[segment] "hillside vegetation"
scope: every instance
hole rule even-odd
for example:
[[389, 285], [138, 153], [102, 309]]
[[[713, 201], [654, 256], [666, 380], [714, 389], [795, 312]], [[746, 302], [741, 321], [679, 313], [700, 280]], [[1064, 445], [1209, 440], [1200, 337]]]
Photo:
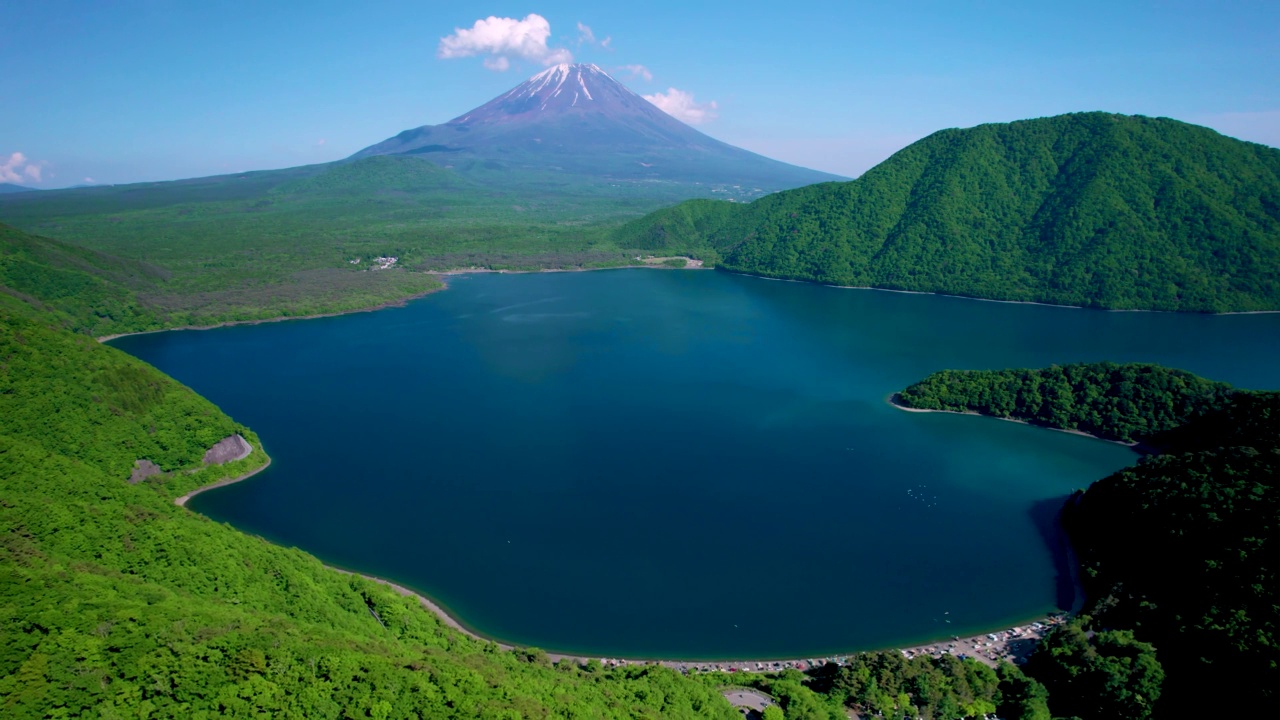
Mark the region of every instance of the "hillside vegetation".
[[631, 247], [715, 252], [724, 268], [763, 276], [999, 299], [1109, 308], [1222, 312], [1280, 309], [1280, 150], [1227, 138], [1209, 129], [1163, 118], [1084, 113], [938, 132], [907, 147], [853, 182], [819, 184], [768, 196], [746, 205], [693, 201], [651, 214], [618, 230], [615, 242]]
[[1087, 717], [1208, 716], [1274, 704], [1280, 681], [1280, 602], [1275, 539], [1280, 519], [1280, 392], [1235, 391], [1185, 372], [1148, 365], [1099, 363], [1034, 370], [937, 373], [900, 393], [903, 405], [970, 411], [1031, 420], [1055, 428], [1084, 430], [1103, 437], [1144, 440], [1162, 452], [1094, 483], [1069, 501], [1062, 518], [1077, 548], [1089, 602], [1084, 624], [1115, 633], [1117, 661], [1100, 659], [1085, 637], [1070, 629], [1050, 638], [1026, 670], [1047, 687], [1054, 711]]
[[64, 327], [98, 336], [231, 321], [272, 319], [362, 309], [428, 292], [443, 286], [434, 276], [397, 269], [369, 270], [372, 264], [303, 270], [236, 274], [229, 263], [205, 265], [202, 270], [183, 270], [110, 254], [39, 236], [34, 236], [0, 223], [0, 292], [27, 302], [61, 319]]
[[[178, 181], [11, 194], [0, 197], [0, 223], [35, 236], [53, 238], [160, 270], [164, 282], [137, 290], [164, 327], [338, 312], [395, 302], [440, 286], [426, 271], [473, 267], [512, 269], [616, 267], [636, 263], [636, 252], [613, 243], [609, 234], [623, 222], [711, 189], [674, 183], [615, 183], [570, 175], [517, 171], [496, 162], [451, 170], [415, 156], [380, 156], [328, 164]], [[392, 271], [367, 271], [377, 257], [398, 258]]]

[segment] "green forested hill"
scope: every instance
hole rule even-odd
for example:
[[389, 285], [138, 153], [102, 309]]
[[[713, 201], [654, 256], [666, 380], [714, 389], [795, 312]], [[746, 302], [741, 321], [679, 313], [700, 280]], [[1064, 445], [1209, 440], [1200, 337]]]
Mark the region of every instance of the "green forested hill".
[[1125, 309], [1236, 311], [1280, 308], [1280, 150], [1228, 138], [1208, 129], [1168, 119], [1096, 113], [1077, 114], [940, 131], [908, 147], [853, 182], [821, 184], [775, 194], [745, 205], [699, 201], [660, 211], [622, 227], [617, 237], [620, 245], [715, 252], [726, 269], [775, 277], [1000, 299]]

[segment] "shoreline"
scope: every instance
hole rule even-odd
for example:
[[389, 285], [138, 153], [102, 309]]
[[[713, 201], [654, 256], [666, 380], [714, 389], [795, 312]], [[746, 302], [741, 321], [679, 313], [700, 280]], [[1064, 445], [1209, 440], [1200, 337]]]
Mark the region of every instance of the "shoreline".
[[1071, 429], [1050, 427], [1015, 418], [995, 416], [974, 411], [962, 411], [916, 408], [910, 407], [899, 403], [900, 393], [894, 392], [885, 398], [888, 405], [898, 410], [911, 413], [939, 413], [993, 418], [997, 420], [1015, 423], [1041, 429], [1070, 434], [1119, 445], [1126, 447], [1140, 454], [1150, 454], [1144, 452], [1142, 444], [1138, 441], [1128, 442], [1106, 438], [1082, 431]]
[[286, 316], [258, 319], [225, 321], [209, 325], [189, 325], [169, 328], [112, 334], [95, 338], [100, 344], [124, 337], [182, 331], [204, 331], [233, 326], [266, 324], [279, 322], [307, 320], [348, 315], [359, 313], [372, 312], [394, 307], [403, 307], [409, 302], [446, 289], [448, 287], [442, 282], [441, 286], [395, 300], [387, 301], [376, 305], [348, 310], [297, 316]]
[[[564, 273], [635, 269], [679, 270], [715, 270], [719, 268], [706, 268], [702, 261], [680, 256], [690, 263], [684, 268], [674, 268], [655, 263], [597, 268], [548, 268], [533, 270], [495, 270], [487, 268], [465, 268], [424, 272], [440, 279], [443, 286], [371, 306], [318, 314], [243, 320], [231, 320], [209, 325], [190, 325], [141, 331], [112, 334], [95, 338], [100, 344], [124, 337], [174, 331], [202, 331], [234, 326], [325, 318], [375, 311], [393, 307], [402, 307], [411, 301], [448, 289], [447, 277], [472, 274], [511, 274]], [[884, 292], [917, 295], [927, 295], [957, 299], [1004, 304], [1030, 305], [1055, 308], [1123, 313], [1158, 313], [1221, 316], [1280, 314], [1279, 310], [1233, 311], [1215, 313], [1195, 311], [1096, 308], [1029, 301], [1002, 300], [924, 291], [916, 291], [866, 286], [849, 286], [833, 285], [814, 281], [771, 277], [735, 271], [723, 270], [728, 274], [768, 281], [789, 282], [838, 289]]]
[[[481, 273], [504, 274], [561, 273], [630, 269], [689, 270], [704, 270], [715, 269], [704, 267], [703, 261], [681, 256], [688, 264], [682, 268], [675, 268], [663, 265], [659, 262], [603, 268], [551, 268], [532, 270], [494, 270], [486, 268], [455, 269], [443, 271], [426, 271], [422, 273], [439, 278], [441, 286], [408, 296], [361, 308], [316, 314], [244, 320], [231, 320], [208, 325], [190, 325], [142, 331], [120, 333], [95, 337], [100, 344], [124, 337], [175, 331], [203, 331], [227, 327], [344, 316], [358, 313], [373, 312], [394, 307], [403, 307], [409, 302], [449, 289], [446, 277]], [[659, 261], [673, 258], [656, 258]]]
[[849, 286], [837, 285], [811, 280], [772, 277], [731, 270], [723, 270], [729, 274], [765, 280], [805, 284], [836, 289], [872, 291], [917, 295], [927, 295], [950, 298], [1002, 304], [1030, 305], [1065, 309], [1088, 310], [1117, 313], [1155, 313], [1218, 316], [1255, 315], [1280, 314], [1280, 310], [1266, 310], [1211, 312], [1191, 310], [1123, 309], [1070, 305], [1033, 301], [1004, 300], [929, 291], [918, 291], [868, 286]]
[[249, 479], [264, 470], [271, 465], [272, 459], [268, 456], [264, 464], [246, 473], [236, 477], [226, 478], [194, 489], [179, 497], [174, 499], [174, 504], [179, 507], [186, 508], [186, 503], [192, 498], [204, 492], [217, 488], [233, 484]]
[[[807, 669], [829, 662], [843, 663], [850, 657], [873, 652], [898, 652], [910, 658], [925, 654], [939, 657], [943, 654], [965, 655], [993, 666], [1003, 659], [1013, 662], [1024, 655], [1052, 627], [1069, 617], [1069, 612], [1059, 612], [1035, 615], [1020, 624], [982, 632], [965, 631], [964, 636], [954, 634], [915, 645], [781, 658], [769, 657], [742, 660], [710, 659], [677, 659], [653, 657], [603, 657], [542, 649], [552, 661], [570, 660], [581, 664], [594, 659], [610, 666], [643, 665], [659, 665], [681, 672], [775, 672], [787, 669]], [[491, 643], [505, 651], [536, 647], [512, 644], [483, 634], [467, 626], [457, 617], [427, 595], [387, 579], [321, 563], [325, 569], [345, 575], [354, 576], [388, 587], [403, 597], [416, 599], [423, 609], [435, 615], [444, 625], [477, 641]], [[194, 489], [175, 499], [174, 504], [185, 509], [188, 501], [201, 493], [247, 480], [269, 467], [273, 461], [268, 456], [264, 464], [242, 475], [217, 481]], [[971, 656], [961, 644], [967, 646], [978, 654]]]
[[[881, 652], [899, 652], [909, 658], [923, 654], [939, 657], [944, 654], [966, 655], [993, 666], [1003, 659], [1013, 662], [1031, 648], [1023, 647], [1011, 653], [1013, 644], [1038, 642], [1048, 630], [1069, 618], [1071, 613], [1064, 611], [1036, 615], [1016, 625], [1002, 625], [989, 631], [965, 631], [964, 635], [945, 635], [936, 640], [911, 645], [845, 652], [812, 654], [800, 657], [763, 657], [742, 660], [710, 659], [676, 659], [657, 657], [601, 657], [514, 644], [484, 635], [470, 628], [429, 596], [384, 578], [325, 564], [325, 568], [344, 575], [357, 576], [390, 588], [403, 597], [416, 599], [421, 607], [434, 614], [447, 626], [477, 641], [492, 643], [504, 651], [534, 648], [543, 650], [552, 661], [570, 660], [581, 663], [594, 659], [611, 666], [642, 665], [659, 665], [683, 672], [693, 671], [772, 672], [794, 668], [818, 667], [824, 662], [845, 662], [848, 658], [863, 654]], [[976, 657], [963, 651], [960, 645], [967, 645], [978, 653]], [[984, 655], [982, 651], [999, 649], [1000, 657]]]

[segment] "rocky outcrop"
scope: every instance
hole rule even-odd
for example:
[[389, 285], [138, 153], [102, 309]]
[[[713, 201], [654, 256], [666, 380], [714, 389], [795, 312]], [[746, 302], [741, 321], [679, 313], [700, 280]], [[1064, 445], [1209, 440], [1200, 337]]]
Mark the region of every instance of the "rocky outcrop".
[[203, 459], [204, 465], [218, 465], [242, 459], [248, 456], [252, 451], [252, 446], [238, 433], [221, 440], [206, 452]]
[[137, 459], [128, 481], [131, 484], [136, 484], [144, 480], [149, 477], [162, 474], [162, 470], [158, 465], [147, 459]]

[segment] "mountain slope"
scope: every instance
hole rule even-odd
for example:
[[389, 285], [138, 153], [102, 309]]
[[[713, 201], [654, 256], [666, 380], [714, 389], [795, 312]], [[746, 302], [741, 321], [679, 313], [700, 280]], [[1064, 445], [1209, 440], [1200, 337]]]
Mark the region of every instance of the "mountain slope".
[[54, 240], [32, 236], [0, 223], [0, 292], [16, 297], [61, 318], [65, 328], [100, 335], [155, 328], [157, 320], [138, 298], [137, 291], [152, 287], [166, 275], [160, 268], [136, 261], [126, 260]]
[[10, 183], [0, 183], [0, 194], [27, 192], [33, 192], [37, 189]]
[[668, 115], [593, 64], [561, 65], [545, 70], [497, 98], [442, 125], [413, 128], [357, 153], [354, 158], [388, 154], [417, 155], [468, 174], [483, 169], [503, 171], [512, 176], [522, 173], [579, 175], [623, 182], [669, 182], [724, 186], [746, 186], [768, 191], [839, 179], [835, 176], [778, 162], [710, 138]]
[[727, 269], [769, 276], [990, 298], [1113, 308], [1205, 311], [1280, 309], [1280, 150], [1224, 137], [1208, 129], [1162, 118], [1082, 113], [936, 133], [909, 146], [853, 182], [816, 185], [770, 196], [738, 208], [695, 202], [658, 212], [622, 228], [614, 239], [621, 244], [653, 249], [699, 246], [716, 251]]

